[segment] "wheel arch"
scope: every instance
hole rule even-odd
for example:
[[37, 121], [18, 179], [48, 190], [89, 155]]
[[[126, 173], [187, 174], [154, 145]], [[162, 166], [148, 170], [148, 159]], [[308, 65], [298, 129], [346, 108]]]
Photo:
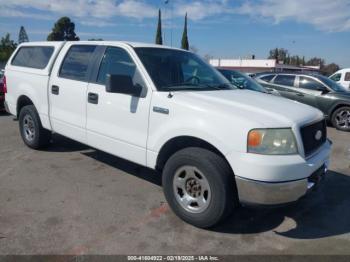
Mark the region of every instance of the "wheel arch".
[[341, 102], [339, 103], [334, 105], [331, 109], [330, 111], [329, 109], [329, 119], [331, 120], [333, 116], [333, 113], [338, 109], [342, 107], [350, 107], [350, 103]]
[[216, 147], [210, 143], [200, 138], [192, 136], [178, 136], [168, 140], [161, 148], [158, 154], [156, 162], [156, 169], [160, 171], [163, 169], [168, 159], [174, 154], [180, 150], [191, 147], [196, 147], [206, 149], [217, 154], [224, 159], [227, 164], [230, 168], [233, 174], [233, 171], [231, 167], [224, 154]]
[[24, 106], [31, 105], [33, 105], [35, 107], [34, 103], [29, 97], [25, 95], [22, 95], [18, 97], [16, 105], [16, 116], [18, 119], [21, 110]]

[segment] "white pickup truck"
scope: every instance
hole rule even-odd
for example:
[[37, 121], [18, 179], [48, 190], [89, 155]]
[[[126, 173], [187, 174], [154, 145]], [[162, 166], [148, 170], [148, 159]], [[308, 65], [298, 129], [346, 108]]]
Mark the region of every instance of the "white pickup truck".
[[162, 172], [162, 182], [166, 199], [174, 212], [185, 221], [199, 227], [210, 227], [225, 219], [240, 203], [259, 205], [278, 205], [296, 201], [317, 183], [327, 170], [332, 143], [327, 139], [325, 120], [322, 113], [316, 109], [290, 100], [234, 87], [219, 73], [195, 54], [182, 50], [156, 45], [120, 42], [82, 42], [42, 42], [21, 44], [7, 63], [5, 70], [6, 110], [19, 119], [20, 132], [25, 144], [34, 149], [38, 149], [49, 144], [51, 132], [57, 133], [90, 146], [136, 163]]

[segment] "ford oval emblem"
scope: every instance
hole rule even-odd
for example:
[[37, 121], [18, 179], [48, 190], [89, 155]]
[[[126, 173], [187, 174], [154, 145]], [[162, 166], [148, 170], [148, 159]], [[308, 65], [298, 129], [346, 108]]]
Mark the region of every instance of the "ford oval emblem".
[[322, 131], [320, 130], [318, 130], [315, 135], [315, 138], [317, 141], [321, 139], [322, 137]]

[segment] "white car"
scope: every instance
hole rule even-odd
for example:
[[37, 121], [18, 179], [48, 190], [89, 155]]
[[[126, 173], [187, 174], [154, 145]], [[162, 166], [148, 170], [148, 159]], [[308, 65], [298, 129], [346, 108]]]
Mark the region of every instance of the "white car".
[[345, 68], [347, 69], [342, 69], [336, 72], [332, 75], [329, 78], [338, 83], [349, 91], [350, 91], [350, 68]]
[[329, 163], [331, 144], [326, 135], [326, 125], [323, 114], [317, 109], [275, 96], [235, 88], [222, 75], [196, 55], [187, 51], [156, 45], [121, 42], [81, 42], [45, 42], [20, 44], [6, 65], [5, 73], [7, 94], [5, 105], [8, 111], [19, 119], [20, 133], [25, 144], [34, 149], [49, 145], [51, 132], [55, 132], [88, 145], [161, 172], [165, 196], [171, 208], [182, 219], [198, 227], [211, 227], [227, 217], [240, 204], [278, 205], [295, 201], [306, 194], [324, 175]]

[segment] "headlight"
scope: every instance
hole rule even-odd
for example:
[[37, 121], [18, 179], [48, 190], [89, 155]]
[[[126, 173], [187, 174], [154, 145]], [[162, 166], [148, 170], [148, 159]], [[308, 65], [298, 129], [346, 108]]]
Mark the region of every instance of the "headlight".
[[248, 135], [247, 150], [249, 153], [253, 153], [271, 155], [278, 155], [297, 154], [298, 151], [296, 141], [293, 133], [290, 128], [286, 128], [282, 129], [254, 129], [250, 131]]

